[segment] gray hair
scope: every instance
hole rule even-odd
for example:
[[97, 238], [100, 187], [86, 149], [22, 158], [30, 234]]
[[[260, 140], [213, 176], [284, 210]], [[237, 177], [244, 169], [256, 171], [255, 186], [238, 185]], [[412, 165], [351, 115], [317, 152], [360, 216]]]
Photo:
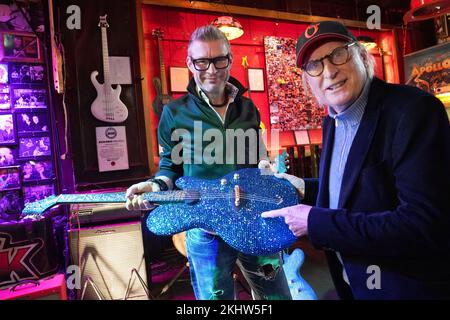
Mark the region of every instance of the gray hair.
[[188, 55], [191, 55], [190, 48], [191, 48], [191, 44], [195, 41], [206, 41], [204, 42], [221, 40], [226, 46], [229, 53], [231, 54], [231, 47], [229, 42], [224, 33], [217, 28], [212, 25], [206, 25], [204, 26], [199, 27], [192, 33], [188, 46]]
[[[356, 56], [355, 62], [358, 68], [365, 69], [368, 79], [372, 79], [374, 76], [375, 63], [375, 59], [372, 54], [370, 54], [365, 46], [357, 42], [357, 46], [353, 47], [357, 54]], [[309, 98], [314, 98], [320, 105], [320, 101], [315, 98], [310, 89], [306, 79], [306, 76], [302, 76], [302, 85], [306, 95]]]

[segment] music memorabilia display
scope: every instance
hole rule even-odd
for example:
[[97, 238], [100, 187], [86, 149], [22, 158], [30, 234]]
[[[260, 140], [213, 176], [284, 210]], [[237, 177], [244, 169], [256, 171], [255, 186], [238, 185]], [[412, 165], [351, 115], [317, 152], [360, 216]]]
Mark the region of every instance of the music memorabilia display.
[[264, 41], [268, 91], [271, 128], [283, 131], [299, 130], [321, 128], [322, 123], [322, 119], [326, 114], [326, 108], [321, 107], [311, 98], [304, 92], [302, 84], [301, 71], [296, 65], [295, 49], [296, 39], [271, 36], [265, 36]]
[[104, 80], [103, 84], [100, 84], [97, 79], [99, 72], [96, 70], [91, 73], [90, 79], [97, 92], [97, 96], [91, 106], [91, 114], [97, 119], [104, 122], [115, 123], [119, 123], [125, 121], [128, 116], [128, 110], [124, 103], [120, 99], [121, 90], [121, 85], [117, 84], [116, 88], [113, 89], [110, 77], [110, 67], [108, 51], [107, 34], [106, 30], [109, 26], [106, 20], [107, 15], [100, 16], [100, 20], [98, 25], [101, 29], [103, 61], [103, 74]]
[[21, 60], [17, 62], [11, 62], [7, 58], [6, 62], [0, 63], [0, 194], [2, 198], [0, 204], [3, 214], [1, 218], [6, 221], [8, 216], [13, 220], [17, 218], [23, 208], [24, 203], [39, 199], [54, 194], [55, 173], [52, 158], [50, 117], [48, 109], [48, 98], [46, 69], [45, 65]]

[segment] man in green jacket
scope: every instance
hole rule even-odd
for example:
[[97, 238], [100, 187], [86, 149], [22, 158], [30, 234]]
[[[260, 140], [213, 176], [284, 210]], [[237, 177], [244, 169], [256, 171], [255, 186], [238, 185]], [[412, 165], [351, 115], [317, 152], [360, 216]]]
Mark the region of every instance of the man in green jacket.
[[[260, 160], [266, 160], [267, 153], [259, 133], [260, 115], [252, 101], [241, 95], [246, 91], [239, 82], [229, 75], [233, 59], [229, 42], [223, 33], [215, 27], [208, 25], [199, 28], [191, 35], [186, 62], [193, 76], [188, 86], [188, 94], [165, 106], [160, 121], [158, 131], [158, 140], [162, 149], [159, 167], [154, 179], [131, 186], [127, 191], [127, 209], [148, 209], [151, 205], [141, 197], [139, 193], [173, 189], [176, 178], [183, 176], [190, 176], [206, 179], [215, 179], [242, 167], [257, 167]], [[255, 299], [292, 299], [282, 266], [280, 254], [268, 256], [251, 256], [238, 251], [228, 245], [212, 231], [200, 229], [192, 229], [187, 232], [186, 244], [193, 288], [197, 299], [234, 299], [233, 270], [236, 262], [243, 272], [251, 287]]]

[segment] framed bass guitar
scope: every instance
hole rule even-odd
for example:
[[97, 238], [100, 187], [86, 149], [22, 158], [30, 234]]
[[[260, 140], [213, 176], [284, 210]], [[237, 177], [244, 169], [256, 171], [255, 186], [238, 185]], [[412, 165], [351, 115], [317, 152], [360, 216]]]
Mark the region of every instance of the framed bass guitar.
[[163, 58], [162, 43], [163, 34], [162, 30], [160, 28], [152, 30], [152, 34], [157, 40], [159, 58], [160, 70], [160, 78], [154, 77], [152, 80], [153, 85], [155, 88], [157, 95], [152, 103], [152, 109], [156, 114], [161, 115], [163, 107], [167, 104], [172, 101], [172, 97], [168, 94], [166, 73], [165, 70], [165, 66]]
[[109, 60], [107, 36], [107, 29], [109, 26], [106, 20], [107, 15], [100, 16], [99, 25], [98, 25], [101, 29], [103, 63], [104, 84], [100, 84], [97, 79], [99, 72], [95, 71], [92, 72], [90, 77], [91, 81], [97, 92], [97, 96], [91, 106], [91, 112], [96, 119], [106, 122], [113, 123], [120, 123], [126, 120], [128, 116], [128, 110], [124, 103], [120, 100], [121, 88], [119, 84], [114, 89], [111, 84], [109, 69]]
[[[142, 194], [144, 198], [156, 206], [148, 216], [146, 223], [149, 230], [158, 235], [173, 235], [194, 228], [202, 228], [215, 232], [226, 242], [231, 246], [244, 253], [255, 255], [265, 255], [274, 253], [289, 247], [295, 242], [296, 238], [282, 218], [265, 219], [260, 216], [262, 212], [281, 208], [298, 204], [298, 197], [296, 189], [286, 180], [277, 178], [270, 174], [261, 174], [261, 170], [254, 168], [246, 168], [227, 174], [220, 179], [210, 180], [204, 180], [193, 177], [181, 177], [176, 181], [176, 185], [180, 190], [147, 193]], [[60, 204], [85, 203], [122, 203], [126, 201], [125, 192], [102, 194], [62, 194], [58, 196], [53, 196], [28, 204], [23, 211], [24, 215], [39, 215], [55, 205]]]

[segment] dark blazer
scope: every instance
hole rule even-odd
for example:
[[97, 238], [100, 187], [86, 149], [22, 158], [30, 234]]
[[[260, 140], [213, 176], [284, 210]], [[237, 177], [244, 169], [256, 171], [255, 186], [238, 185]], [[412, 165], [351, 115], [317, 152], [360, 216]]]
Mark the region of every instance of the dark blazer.
[[[330, 269], [339, 294], [346, 296], [342, 289], [342, 269], [336, 259], [335, 251], [341, 254], [354, 298], [361, 299], [433, 299], [450, 298], [450, 133], [449, 122], [442, 103], [435, 97], [413, 87], [388, 84], [375, 78], [371, 84], [367, 106], [349, 153], [343, 177], [338, 209], [334, 210], [329, 209], [329, 169], [335, 128], [333, 118], [327, 117], [324, 122], [323, 133], [323, 149], [321, 157], [319, 186], [316, 206], [311, 210], [308, 220], [308, 232], [311, 243], [317, 248], [325, 249], [330, 263]], [[372, 288], [379, 273], [380, 289]]]

